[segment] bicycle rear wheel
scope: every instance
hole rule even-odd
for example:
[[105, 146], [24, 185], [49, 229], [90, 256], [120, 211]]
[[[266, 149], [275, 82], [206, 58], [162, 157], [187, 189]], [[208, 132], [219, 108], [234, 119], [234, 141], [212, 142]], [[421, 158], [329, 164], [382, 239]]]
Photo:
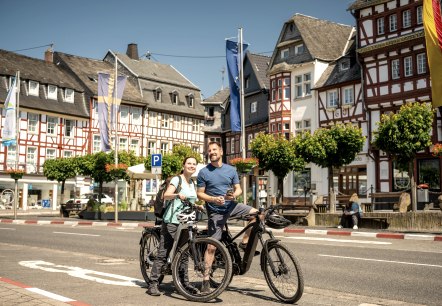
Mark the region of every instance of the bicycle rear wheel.
[[[221, 294], [227, 288], [232, 276], [232, 261], [226, 248], [222, 243], [215, 239], [209, 237], [205, 238], [198, 238], [192, 243], [186, 244], [176, 255], [172, 264], [172, 273], [174, 285], [177, 289], [186, 299], [197, 302], [206, 302], [215, 298]], [[203, 277], [206, 272], [205, 256], [208, 245], [216, 246], [216, 255], [211, 267], [208, 271], [210, 278], [210, 291], [204, 293], [200, 291], [203, 281]]]
[[267, 283], [272, 291], [278, 299], [286, 303], [294, 303], [300, 299], [303, 293], [304, 287], [304, 283], [303, 274], [298, 260], [291, 250], [289, 249], [287, 245], [278, 242], [276, 243], [269, 244], [267, 253], [263, 252], [261, 262], [264, 275]]
[[[149, 284], [150, 282], [150, 275], [152, 266], [155, 259], [157, 255], [159, 248], [160, 238], [158, 230], [156, 228], [145, 231], [140, 242], [140, 252], [139, 256], [140, 266], [141, 272], [146, 283]], [[160, 284], [165, 276], [161, 275], [158, 280]]]

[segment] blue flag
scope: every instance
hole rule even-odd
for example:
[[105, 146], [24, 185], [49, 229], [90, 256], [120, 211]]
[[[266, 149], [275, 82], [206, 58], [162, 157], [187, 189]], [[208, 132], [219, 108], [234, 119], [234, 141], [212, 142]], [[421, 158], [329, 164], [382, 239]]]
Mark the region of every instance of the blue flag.
[[17, 113], [16, 81], [17, 77], [15, 77], [7, 96], [4, 106], [6, 111], [5, 115], [4, 124], [2, 129], [3, 133], [2, 143], [5, 147], [16, 144], [17, 129], [16, 131]]
[[[238, 62], [238, 43], [230, 40], [226, 40], [226, 55], [228, 75], [229, 79], [230, 95], [230, 114], [231, 128], [232, 132], [237, 132], [241, 131], [241, 125], [240, 102], [240, 88], [239, 69], [243, 69], [242, 64], [242, 60]], [[248, 44], [243, 44], [243, 55], [247, 48]]]
[[[126, 76], [118, 76], [116, 92], [115, 91], [115, 84], [114, 77], [106, 73], [98, 73], [98, 103], [97, 107], [99, 123], [101, 143], [101, 149], [103, 152], [107, 152], [111, 150], [111, 145], [110, 143], [112, 126], [115, 130], [115, 118], [119, 111], [119, 108], [124, 90], [126, 80]], [[116, 99], [114, 99], [116, 93]]]

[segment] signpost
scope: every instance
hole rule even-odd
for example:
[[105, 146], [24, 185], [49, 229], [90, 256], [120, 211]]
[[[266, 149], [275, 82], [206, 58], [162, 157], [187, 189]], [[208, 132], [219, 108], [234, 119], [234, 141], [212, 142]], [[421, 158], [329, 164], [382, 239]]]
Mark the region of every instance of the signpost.
[[[158, 181], [158, 175], [161, 175], [162, 173], [162, 154], [152, 154], [151, 161], [151, 170], [152, 174], [155, 174], [156, 178], [156, 183], [157, 189], [159, 185], [160, 185]], [[158, 190], [154, 191], [157, 192]]]

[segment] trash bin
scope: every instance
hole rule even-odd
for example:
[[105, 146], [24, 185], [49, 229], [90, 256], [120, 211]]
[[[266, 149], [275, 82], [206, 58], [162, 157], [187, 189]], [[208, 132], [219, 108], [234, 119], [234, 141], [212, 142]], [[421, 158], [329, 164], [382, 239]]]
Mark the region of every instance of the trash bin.
[[429, 202], [429, 192], [428, 185], [426, 184], [420, 184], [419, 186], [418, 184], [417, 195], [417, 200], [418, 202], [427, 203]]

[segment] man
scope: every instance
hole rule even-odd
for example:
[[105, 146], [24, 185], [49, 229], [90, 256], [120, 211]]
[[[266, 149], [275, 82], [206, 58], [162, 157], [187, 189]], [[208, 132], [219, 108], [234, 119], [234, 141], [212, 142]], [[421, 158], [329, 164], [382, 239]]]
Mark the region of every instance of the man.
[[[218, 240], [221, 240], [222, 232], [223, 228], [230, 217], [234, 217], [256, 212], [257, 210], [251, 207], [241, 203], [237, 203], [235, 200], [242, 192], [238, 175], [235, 168], [222, 162], [223, 151], [221, 145], [217, 142], [210, 142], [208, 145], [208, 154], [211, 163], [200, 171], [197, 178], [197, 195], [199, 199], [205, 201], [209, 217], [208, 224], [209, 235]], [[205, 256], [206, 266], [211, 267], [214, 258], [215, 248], [209, 246]], [[210, 292], [209, 280], [209, 276], [205, 275], [201, 292], [204, 293]], [[245, 249], [248, 241], [251, 228], [244, 235], [239, 247], [243, 250]], [[250, 222], [254, 222], [253, 218]]]

